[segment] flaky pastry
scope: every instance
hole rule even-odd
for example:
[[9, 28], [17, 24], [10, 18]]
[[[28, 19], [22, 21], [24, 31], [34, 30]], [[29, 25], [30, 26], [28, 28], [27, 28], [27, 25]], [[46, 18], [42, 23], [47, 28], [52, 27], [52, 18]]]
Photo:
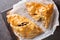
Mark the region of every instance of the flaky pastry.
[[50, 22], [51, 16], [53, 12], [53, 4], [44, 4], [33, 2], [26, 2], [26, 8], [29, 14], [33, 19], [38, 21], [42, 21], [46, 29], [47, 27], [48, 29], [48, 26]]
[[13, 30], [15, 32], [20, 36], [24, 38], [33, 38], [42, 33], [44, 31], [34, 23], [27, 18], [19, 15], [20, 14], [8, 14], [7, 17], [7, 22], [9, 23]]

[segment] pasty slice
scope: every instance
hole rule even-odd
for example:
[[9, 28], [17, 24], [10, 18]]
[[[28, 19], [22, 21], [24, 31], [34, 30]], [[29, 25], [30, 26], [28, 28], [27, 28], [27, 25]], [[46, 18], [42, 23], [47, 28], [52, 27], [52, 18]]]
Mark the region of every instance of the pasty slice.
[[51, 16], [53, 12], [53, 4], [44, 4], [33, 2], [26, 2], [26, 8], [29, 14], [34, 20], [43, 22], [43, 26], [44, 24], [45, 28], [48, 28], [48, 26], [50, 22]]
[[13, 30], [15, 32], [20, 36], [24, 38], [33, 38], [37, 36], [42, 33], [43, 33], [43, 30], [38, 26], [27, 18], [19, 15], [20, 14], [9, 14], [11, 15], [7, 15], [7, 22], [9, 23]]

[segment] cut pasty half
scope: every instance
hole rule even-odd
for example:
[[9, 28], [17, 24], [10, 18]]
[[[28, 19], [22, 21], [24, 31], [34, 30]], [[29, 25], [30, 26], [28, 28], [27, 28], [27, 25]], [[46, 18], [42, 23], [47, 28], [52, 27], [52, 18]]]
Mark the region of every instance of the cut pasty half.
[[26, 8], [29, 14], [34, 20], [38, 21], [42, 21], [44, 26], [46, 27], [44, 28], [48, 28], [48, 26], [50, 22], [51, 16], [53, 12], [53, 4], [44, 4], [33, 2], [26, 2]]
[[21, 16], [18, 14], [8, 14], [7, 17], [7, 22], [9, 23], [13, 30], [15, 32], [20, 36], [24, 38], [33, 38], [42, 33], [43, 31], [40, 27], [36, 25], [36, 24], [25, 17]]

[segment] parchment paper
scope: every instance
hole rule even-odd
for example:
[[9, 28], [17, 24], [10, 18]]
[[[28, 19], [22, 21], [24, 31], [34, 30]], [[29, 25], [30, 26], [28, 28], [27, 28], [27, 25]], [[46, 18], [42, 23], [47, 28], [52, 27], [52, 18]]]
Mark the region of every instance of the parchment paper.
[[[53, 34], [56, 28], [59, 24], [58, 20], [59, 14], [58, 10], [55, 4], [52, 0], [23, 0], [17, 3], [18, 4], [13, 5], [13, 10], [12, 8], [11, 13], [17, 13], [21, 15], [22, 16], [24, 16], [28, 18], [35, 23], [40, 26], [41, 26], [41, 27], [44, 31], [44, 33], [32, 39], [25, 39], [19, 36], [19, 34], [18, 36], [16, 32], [14, 32], [16, 36], [17, 36], [21, 39], [19, 40], [40, 40], [45, 38]], [[51, 28], [45, 29], [46, 28], [42, 27], [42, 24], [33, 20], [28, 14], [26, 10], [25, 2], [37, 2], [47, 4], [51, 3], [54, 4], [54, 12], [53, 12], [51, 24], [48, 26]]]

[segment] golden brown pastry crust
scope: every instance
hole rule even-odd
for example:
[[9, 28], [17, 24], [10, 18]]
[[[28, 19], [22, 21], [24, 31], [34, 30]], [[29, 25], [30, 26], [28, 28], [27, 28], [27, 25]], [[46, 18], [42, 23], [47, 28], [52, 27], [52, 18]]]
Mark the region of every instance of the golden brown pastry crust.
[[50, 22], [51, 16], [53, 12], [53, 4], [44, 4], [33, 2], [27, 2], [26, 5], [27, 10], [32, 18], [33, 18], [38, 21], [39, 19], [39, 21], [43, 21], [45, 28], [48, 28], [48, 26]]
[[[20, 36], [24, 38], [33, 38], [42, 33], [43, 33], [43, 30], [38, 26], [30, 20], [25, 17], [18, 15], [20, 14], [15, 14], [8, 12], [7, 19], [8, 24], [9, 23], [13, 30], [15, 32]], [[53, 10], [53, 4], [50, 4], [46, 5], [38, 3], [30, 2], [31, 3], [26, 3], [26, 7], [31, 17], [35, 19], [33, 20], [40, 20], [41, 22], [41, 19], [44, 25], [46, 29], [47, 27], [48, 29], [48, 26], [50, 22], [51, 17]]]
[[25, 38], [33, 38], [42, 33], [43, 32], [41, 28], [39, 27], [34, 23], [25, 17], [21, 16], [18, 14], [9, 14], [11, 15], [7, 15], [7, 20], [11, 27], [12, 27], [13, 31], [17, 33], [19, 35]]

